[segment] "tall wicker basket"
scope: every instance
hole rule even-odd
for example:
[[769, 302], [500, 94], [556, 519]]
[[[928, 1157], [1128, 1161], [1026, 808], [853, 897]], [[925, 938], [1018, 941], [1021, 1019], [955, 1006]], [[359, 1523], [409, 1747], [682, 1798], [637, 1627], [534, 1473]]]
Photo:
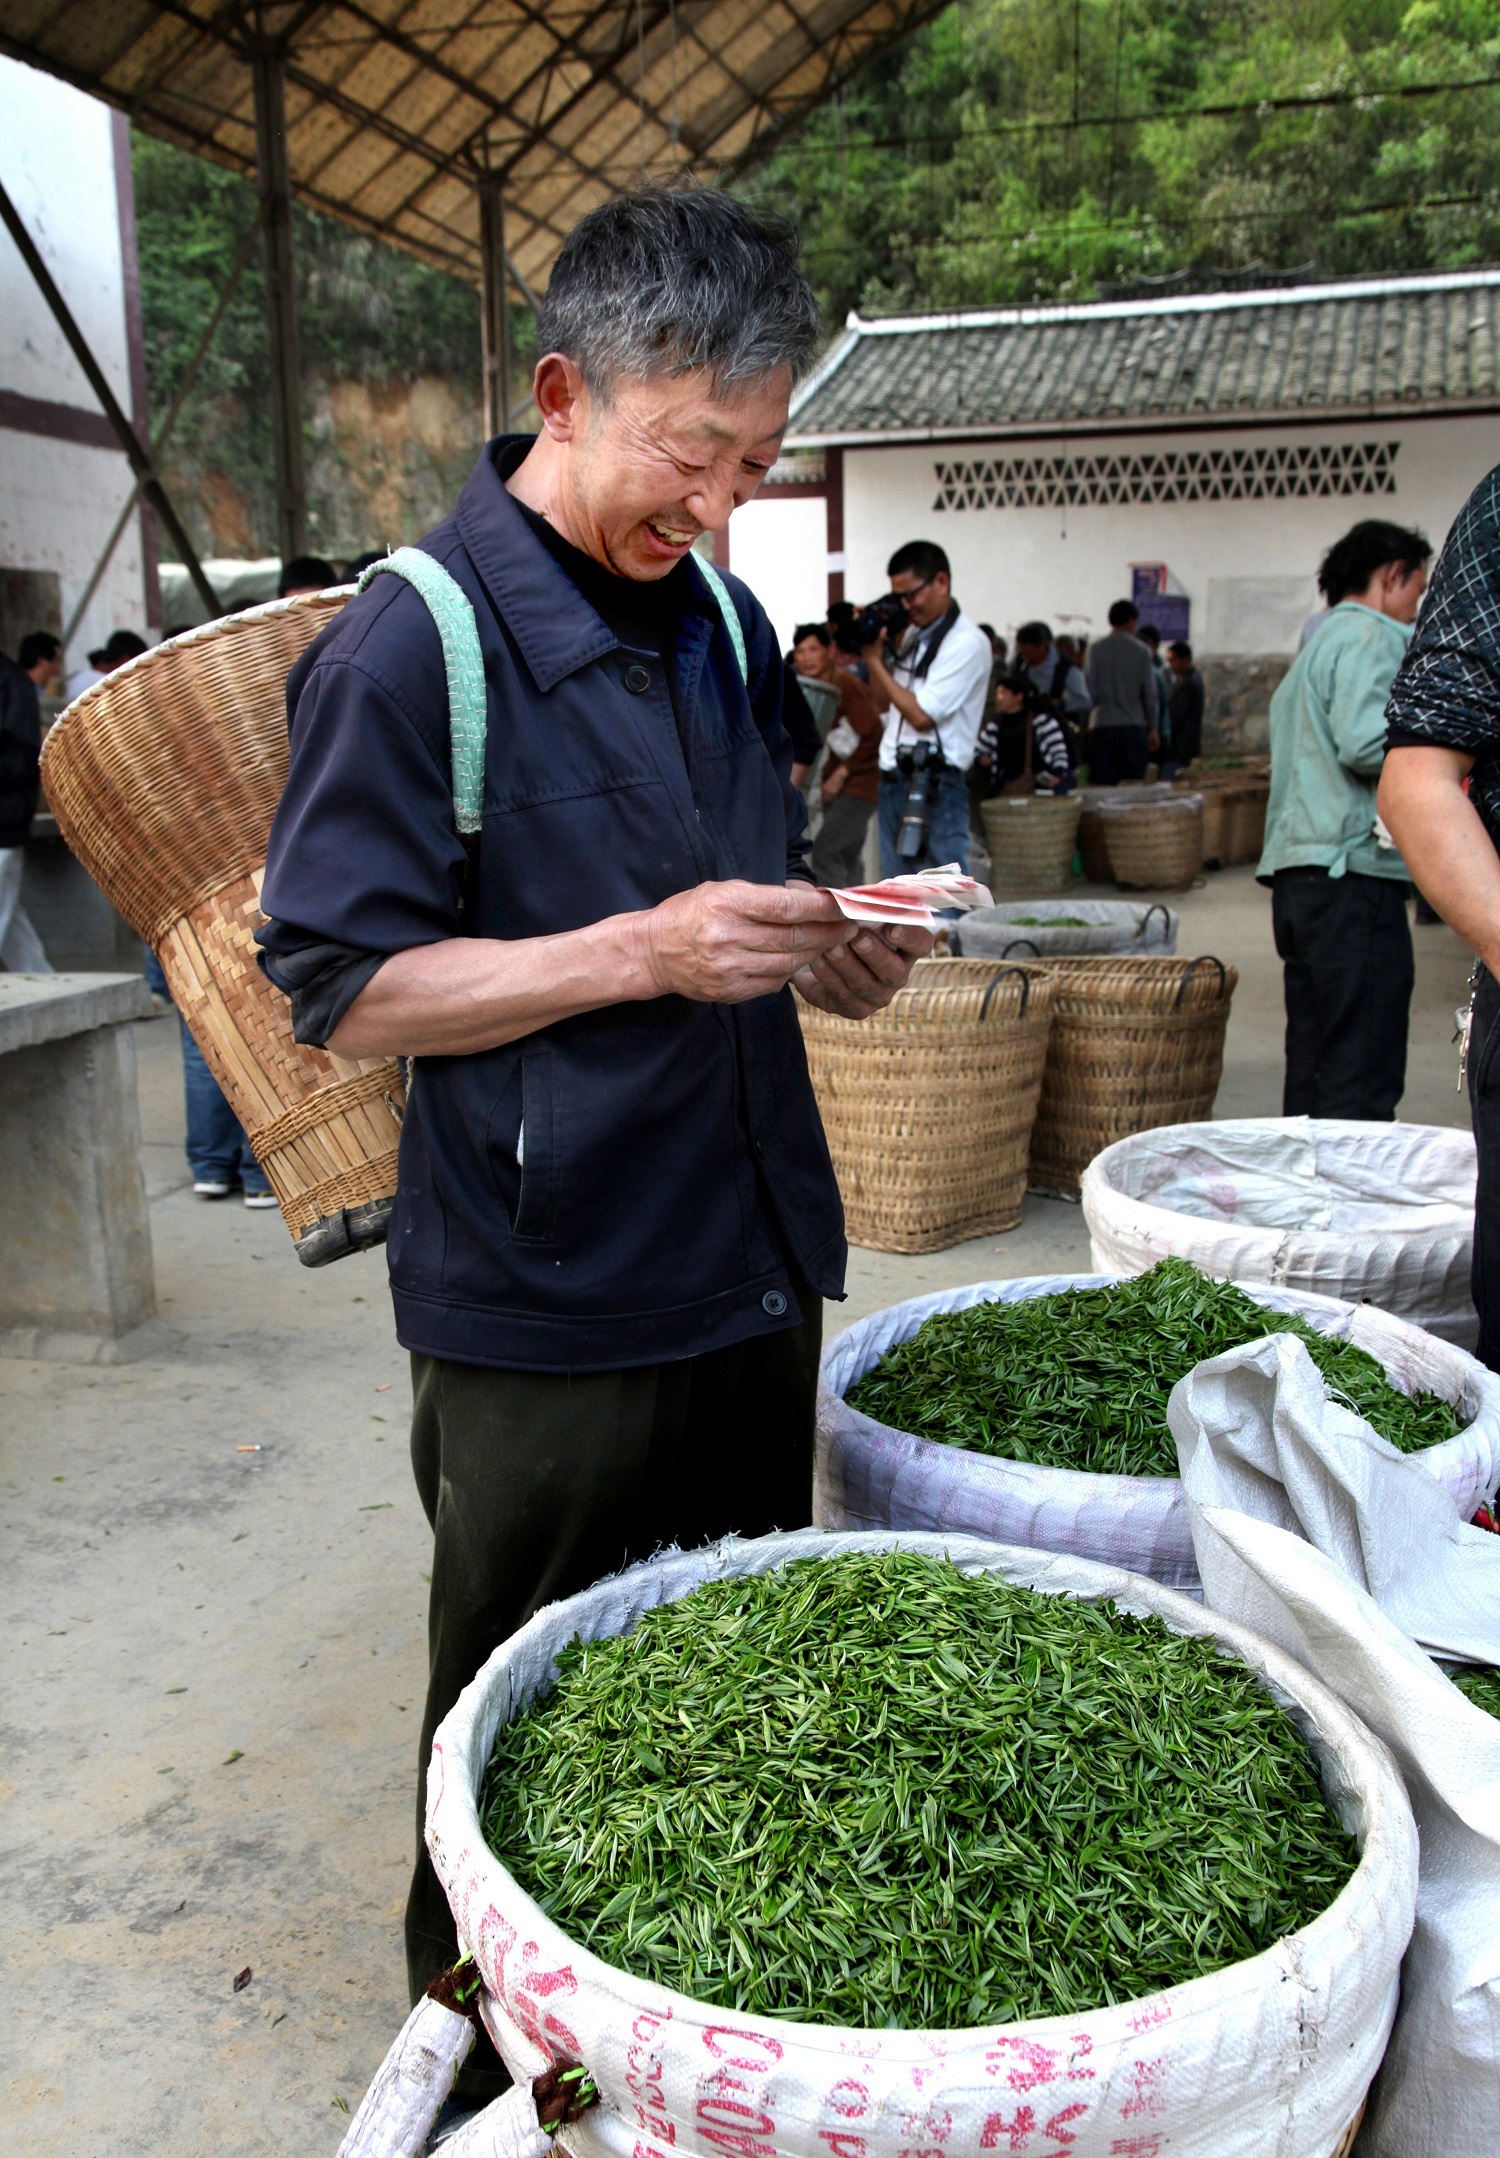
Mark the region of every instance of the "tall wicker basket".
[[1077, 1196], [1082, 1172], [1096, 1154], [1120, 1137], [1165, 1124], [1206, 1120], [1211, 1114], [1222, 1071], [1225, 1032], [1238, 971], [1214, 958], [1108, 957], [1041, 962], [1054, 979], [1053, 1026], [1032, 1142], [1030, 1176], [1031, 1186]]
[[1218, 869], [1227, 865], [1228, 812], [1234, 796], [1231, 784], [1206, 776], [1200, 781], [1195, 775], [1192, 779], [1173, 781], [1174, 796], [1198, 793], [1203, 803], [1203, 867]]
[[1268, 779], [1249, 776], [1235, 788], [1228, 815], [1225, 857], [1226, 865], [1258, 862], [1264, 847], [1269, 788]]
[[982, 804], [982, 815], [991, 863], [990, 887], [997, 896], [1026, 897], [1068, 890], [1073, 883], [1073, 862], [1082, 801], [1076, 792], [1065, 795], [999, 796]]
[[342, 588], [252, 609], [174, 638], [107, 676], [70, 706], [48, 739], [42, 762], [48, 799], [71, 850], [132, 927], [157, 950], [174, 1000], [247, 1134], [277, 1197], [301, 1259], [315, 1265], [383, 1240], [396, 1186], [396, 1155], [404, 1093], [396, 1061], [350, 1061], [293, 1041], [288, 1001], [263, 977], [253, 944], [269, 828], [287, 771], [286, 678], [295, 660], [351, 595]]
[[1044, 972], [989, 960], [937, 958], [918, 962], [907, 985], [884, 1011], [855, 1023], [799, 1005], [809, 1064], [845, 1207], [848, 1236], [855, 1244], [888, 1252], [927, 1253], [1016, 1225], [1026, 1184], [1028, 1151], [1047, 1049], [1054, 984]]
[[1110, 800], [1101, 805], [1100, 817], [1112, 873], [1117, 884], [1131, 889], [1172, 890], [1188, 887], [1203, 866], [1203, 796], [1186, 794], [1164, 800], [1128, 802]]

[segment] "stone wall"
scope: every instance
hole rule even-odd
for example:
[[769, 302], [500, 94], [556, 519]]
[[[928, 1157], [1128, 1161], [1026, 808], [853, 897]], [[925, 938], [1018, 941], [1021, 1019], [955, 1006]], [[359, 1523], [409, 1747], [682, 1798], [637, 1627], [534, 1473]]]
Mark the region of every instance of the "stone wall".
[[1269, 700], [1292, 663], [1291, 655], [1198, 655], [1197, 663], [1204, 680], [1206, 697], [1203, 748], [1209, 754], [1264, 752], [1268, 745]]

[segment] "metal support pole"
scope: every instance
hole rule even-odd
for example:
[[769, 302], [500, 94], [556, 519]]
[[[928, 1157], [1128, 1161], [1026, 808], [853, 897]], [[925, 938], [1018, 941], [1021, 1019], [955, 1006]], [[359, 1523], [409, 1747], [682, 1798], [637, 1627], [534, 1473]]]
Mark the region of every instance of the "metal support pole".
[[508, 432], [511, 424], [510, 390], [512, 361], [504, 229], [503, 179], [499, 174], [485, 173], [479, 179], [482, 355], [485, 439]]
[[[159, 461], [248, 263], [259, 228], [258, 216], [241, 243], [230, 273], [196, 347], [184, 369], [167, 412], [149, 447], [153, 464]], [[137, 479], [62, 633], [62, 642], [66, 652], [107, 568], [127, 524], [143, 492], [142, 482]]]
[[292, 242], [291, 193], [285, 129], [285, 50], [264, 37], [255, 40], [251, 53], [255, 112], [257, 175], [263, 236], [279, 547], [283, 563], [306, 551], [307, 513], [301, 406], [301, 373]]
[[153, 505], [212, 618], [222, 612], [217, 596], [140, 439], [120, 405], [9, 194], [0, 183], [0, 220], [4, 223], [84, 373], [148, 501]]

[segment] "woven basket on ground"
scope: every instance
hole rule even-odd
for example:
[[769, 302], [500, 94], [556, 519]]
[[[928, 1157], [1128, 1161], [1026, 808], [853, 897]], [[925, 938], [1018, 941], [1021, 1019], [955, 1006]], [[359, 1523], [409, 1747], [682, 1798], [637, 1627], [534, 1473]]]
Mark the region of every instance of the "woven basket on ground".
[[1203, 804], [1203, 867], [1214, 868], [1227, 866], [1227, 841], [1229, 809], [1233, 798], [1233, 783], [1207, 775], [1200, 781], [1196, 774], [1190, 779], [1178, 779], [1173, 782], [1173, 793], [1180, 797], [1190, 793], [1200, 793]]
[[1073, 863], [1081, 806], [1077, 793], [1065, 795], [1000, 796], [982, 803], [982, 814], [991, 865], [988, 881], [993, 892], [1000, 896], [1021, 897], [1067, 890], [1073, 882]]
[[859, 1023], [818, 1012], [798, 1001], [808, 1060], [843, 1200], [849, 1239], [866, 1248], [905, 1253], [931, 1252], [1016, 1225], [1026, 1184], [1029, 1144], [1046, 1055], [1053, 989], [1051, 978], [1013, 964], [935, 957], [918, 963], [908, 984], [886, 1009]]
[[1114, 801], [1131, 802], [1170, 799], [1174, 790], [1170, 783], [1138, 781], [1121, 783], [1113, 787], [1086, 787], [1079, 791], [1080, 817], [1077, 835], [1077, 846], [1082, 858], [1084, 876], [1090, 882], [1109, 883], [1113, 881], [1101, 812], [1103, 803]]
[[1226, 866], [1258, 862], [1264, 846], [1269, 780], [1249, 776], [1234, 789], [1228, 812], [1225, 859]]
[[395, 1060], [350, 1061], [293, 1041], [288, 1001], [261, 974], [253, 941], [269, 828], [287, 771], [286, 678], [297, 657], [351, 596], [343, 589], [271, 603], [185, 633], [108, 675], [70, 706], [48, 737], [43, 763], [49, 802], [71, 850], [132, 927], [157, 950], [175, 1002], [247, 1134], [305, 1263], [316, 1264], [383, 1239], [396, 1185], [396, 1154], [404, 1092]]
[[1112, 875], [1118, 885], [1134, 889], [1167, 890], [1185, 888], [1200, 871], [1203, 860], [1203, 797], [1195, 793], [1154, 801], [1109, 801], [1102, 805], [1100, 813]]
[[1214, 958], [1121, 957], [1042, 962], [1055, 983], [1052, 1032], [1032, 1142], [1030, 1180], [1033, 1187], [1077, 1195], [1083, 1170], [1098, 1152], [1119, 1138], [1160, 1125], [1205, 1120], [1211, 1115], [1222, 1070], [1225, 1031], [1238, 971]]

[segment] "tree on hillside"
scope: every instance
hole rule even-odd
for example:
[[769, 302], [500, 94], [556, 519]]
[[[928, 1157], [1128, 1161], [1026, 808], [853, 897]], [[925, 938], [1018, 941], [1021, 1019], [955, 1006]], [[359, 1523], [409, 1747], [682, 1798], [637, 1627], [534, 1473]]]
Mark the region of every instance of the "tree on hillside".
[[787, 210], [804, 228], [807, 265], [833, 324], [853, 305], [879, 310], [1092, 296], [1107, 282], [1165, 276], [1196, 266], [1306, 268], [1325, 274], [1446, 267], [1500, 258], [1500, 16], [1489, 0], [1066, 0], [958, 0], [900, 53], [885, 57], [740, 185]]

